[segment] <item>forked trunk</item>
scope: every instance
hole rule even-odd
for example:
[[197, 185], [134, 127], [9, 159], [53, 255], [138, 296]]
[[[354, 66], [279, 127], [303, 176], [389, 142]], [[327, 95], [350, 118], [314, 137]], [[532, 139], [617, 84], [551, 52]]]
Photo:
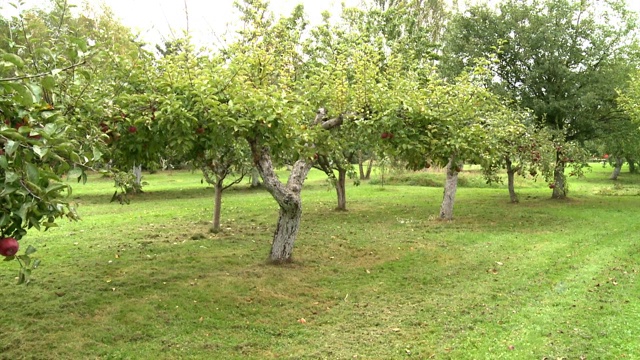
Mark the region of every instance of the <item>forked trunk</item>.
[[[273, 263], [283, 263], [292, 261], [293, 246], [299, 229], [302, 212], [302, 204], [300, 195], [303, 184], [313, 164], [303, 159], [296, 161], [290, 169], [291, 172], [286, 184], [281, 183], [276, 174], [269, 147], [260, 143], [258, 137], [254, 138], [246, 138], [250, 146], [254, 164], [263, 179], [263, 185], [278, 203], [280, 208], [278, 221], [272, 244], [269, 260]], [[329, 130], [342, 124], [343, 116], [331, 119], [326, 119], [326, 109], [319, 109], [313, 122], [314, 126]]]
[[564, 162], [560, 160], [559, 156], [558, 154], [558, 158], [556, 162], [556, 166], [554, 169], [554, 184], [552, 196], [553, 199], [565, 199], [567, 196], [567, 190], [565, 182], [566, 181], [564, 173], [565, 166]]
[[337, 194], [337, 202], [338, 202], [336, 210], [346, 211], [346, 173], [347, 173], [346, 169], [338, 169], [338, 178], [335, 186]]
[[610, 175], [610, 180], [617, 180], [619, 175], [620, 174], [623, 163], [623, 159], [619, 157], [617, 157], [615, 162], [615, 166], [611, 176]]
[[221, 206], [223, 187], [223, 180], [217, 180], [214, 187], [215, 189], [214, 207], [212, 232], [217, 233], [220, 231]]
[[513, 164], [509, 158], [506, 158], [506, 167], [508, 178], [508, 187], [510, 198], [511, 203], [518, 203], [519, 201], [517, 195], [515, 191], [515, 174], [517, 169], [513, 168]]
[[292, 255], [294, 243], [298, 232], [302, 213], [302, 204], [300, 195], [304, 181], [311, 168], [311, 163], [308, 163], [304, 160], [297, 161], [291, 168], [291, 172], [286, 185], [280, 182], [275, 172], [275, 168], [272, 161], [269, 148], [264, 146], [260, 146], [256, 141], [251, 141], [250, 144], [255, 165], [263, 180], [263, 185], [275, 199], [280, 207], [279, 217], [274, 235], [270, 254], [269, 261], [273, 263], [284, 263], [292, 261]]
[[446, 180], [444, 190], [443, 200], [441, 205], [440, 214], [440, 219], [445, 220], [453, 220], [453, 214], [454, 202], [457, 189], [458, 173], [462, 170], [462, 165], [458, 165], [455, 160], [455, 157], [451, 157], [446, 167]]
[[372, 156], [369, 160], [367, 167], [367, 170], [365, 176], [365, 180], [369, 180], [371, 175], [374, 160]]

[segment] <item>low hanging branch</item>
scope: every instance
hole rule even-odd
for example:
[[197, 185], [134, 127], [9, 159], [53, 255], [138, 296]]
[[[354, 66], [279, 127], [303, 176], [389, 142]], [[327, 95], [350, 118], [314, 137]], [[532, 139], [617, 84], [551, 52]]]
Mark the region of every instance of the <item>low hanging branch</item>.
[[331, 119], [325, 121], [327, 113], [325, 108], [320, 108], [317, 112], [313, 124], [316, 125], [321, 125], [325, 130], [329, 130], [335, 127], [339, 126], [343, 123], [344, 119], [343, 115], [339, 115], [338, 117]]

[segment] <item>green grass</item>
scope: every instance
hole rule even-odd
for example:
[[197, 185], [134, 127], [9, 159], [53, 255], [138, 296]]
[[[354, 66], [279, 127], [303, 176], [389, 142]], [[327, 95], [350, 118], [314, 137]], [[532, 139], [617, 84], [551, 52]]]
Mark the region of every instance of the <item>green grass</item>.
[[[208, 233], [214, 192], [201, 184], [198, 173], [179, 172], [145, 175], [150, 185], [127, 206], [109, 202], [113, 184], [94, 176], [87, 185], [73, 187], [83, 221], [75, 223], [64, 222], [48, 232], [32, 232], [20, 242], [23, 248], [33, 244], [42, 263], [28, 286], [14, 286], [17, 263], [0, 263], [0, 359], [433, 359], [593, 359], [640, 358], [640, 292], [638, 281], [640, 250], [637, 214], [640, 177], [624, 172], [617, 183], [607, 180], [610, 170], [595, 166], [585, 179], [571, 181], [571, 200], [552, 201], [545, 183], [519, 180], [521, 204], [510, 204], [505, 186], [459, 188], [453, 222], [434, 221], [443, 192], [439, 187], [362, 185], [348, 187], [348, 212], [335, 212], [335, 192], [329, 191], [321, 173], [312, 173], [303, 192], [305, 212], [292, 264], [278, 267], [265, 263], [279, 209], [268, 193], [242, 187], [224, 193], [222, 234]], [[471, 173], [466, 173], [470, 184], [482, 182]]]

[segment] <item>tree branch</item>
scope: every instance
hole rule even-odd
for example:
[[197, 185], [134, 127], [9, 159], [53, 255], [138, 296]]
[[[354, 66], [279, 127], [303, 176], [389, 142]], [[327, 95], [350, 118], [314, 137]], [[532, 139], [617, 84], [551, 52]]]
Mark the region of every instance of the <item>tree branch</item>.
[[[17, 81], [21, 80], [28, 79], [43, 77], [48, 75], [52, 75], [52, 71], [48, 71], [46, 72], [40, 73], [32, 75], [16, 76], [17, 77], [5, 78], [0, 78], [0, 82]], [[66, 71], [85, 64], [87, 60], [84, 60], [78, 63], [74, 64], [73, 64], [63, 68], [59, 69], [61, 71]]]

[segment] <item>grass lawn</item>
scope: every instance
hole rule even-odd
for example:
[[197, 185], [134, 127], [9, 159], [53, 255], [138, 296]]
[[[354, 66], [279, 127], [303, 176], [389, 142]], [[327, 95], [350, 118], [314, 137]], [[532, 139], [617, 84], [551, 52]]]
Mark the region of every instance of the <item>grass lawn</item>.
[[[250, 190], [244, 186], [225, 192], [223, 202], [223, 234], [208, 233], [213, 205], [213, 190], [201, 184], [199, 173], [177, 172], [146, 175], [149, 186], [127, 206], [109, 202], [113, 189], [111, 181], [92, 176], [87, 184], [73, 187], [83, 221], [75, 223], [64, 222], [48, 232], [33, 231], [21, 241], [21, 247], [36, 246], [42, 263], [28, 286], [14, 286], [18, 263], [0, 263], [0, 359], [484, 359], [640, 359], [640, 288], [638, 280], [640, 252], [638, 212], [640, 207], [640, 176], [623, 173], [617, 183], [607, 180], [611, 169], [596, 165], [584, 180], [571, 179], [570, 201], [552, 201], [545, 183], [519, 180], [520, 204], [511, 205], [505, 185], [484, 186], [472, 171], [464, 173], [466, 185], [458, 190], [454, 222], [435, 221], [442, 194], [442, 188], [401, 185], [376, 185], [368, 183], [347, 187], [348, 212], [335, 212], [335, 191], [329, 191], [321, 173], [312, 173], [303, 191], [304, 217], [294, 252], [295, 262], [282, 267], [265, 264], [278, 211], [275, 201], [264, 190]], [[436, 177], [442, 174], [411, 175], [407, 178]]]

